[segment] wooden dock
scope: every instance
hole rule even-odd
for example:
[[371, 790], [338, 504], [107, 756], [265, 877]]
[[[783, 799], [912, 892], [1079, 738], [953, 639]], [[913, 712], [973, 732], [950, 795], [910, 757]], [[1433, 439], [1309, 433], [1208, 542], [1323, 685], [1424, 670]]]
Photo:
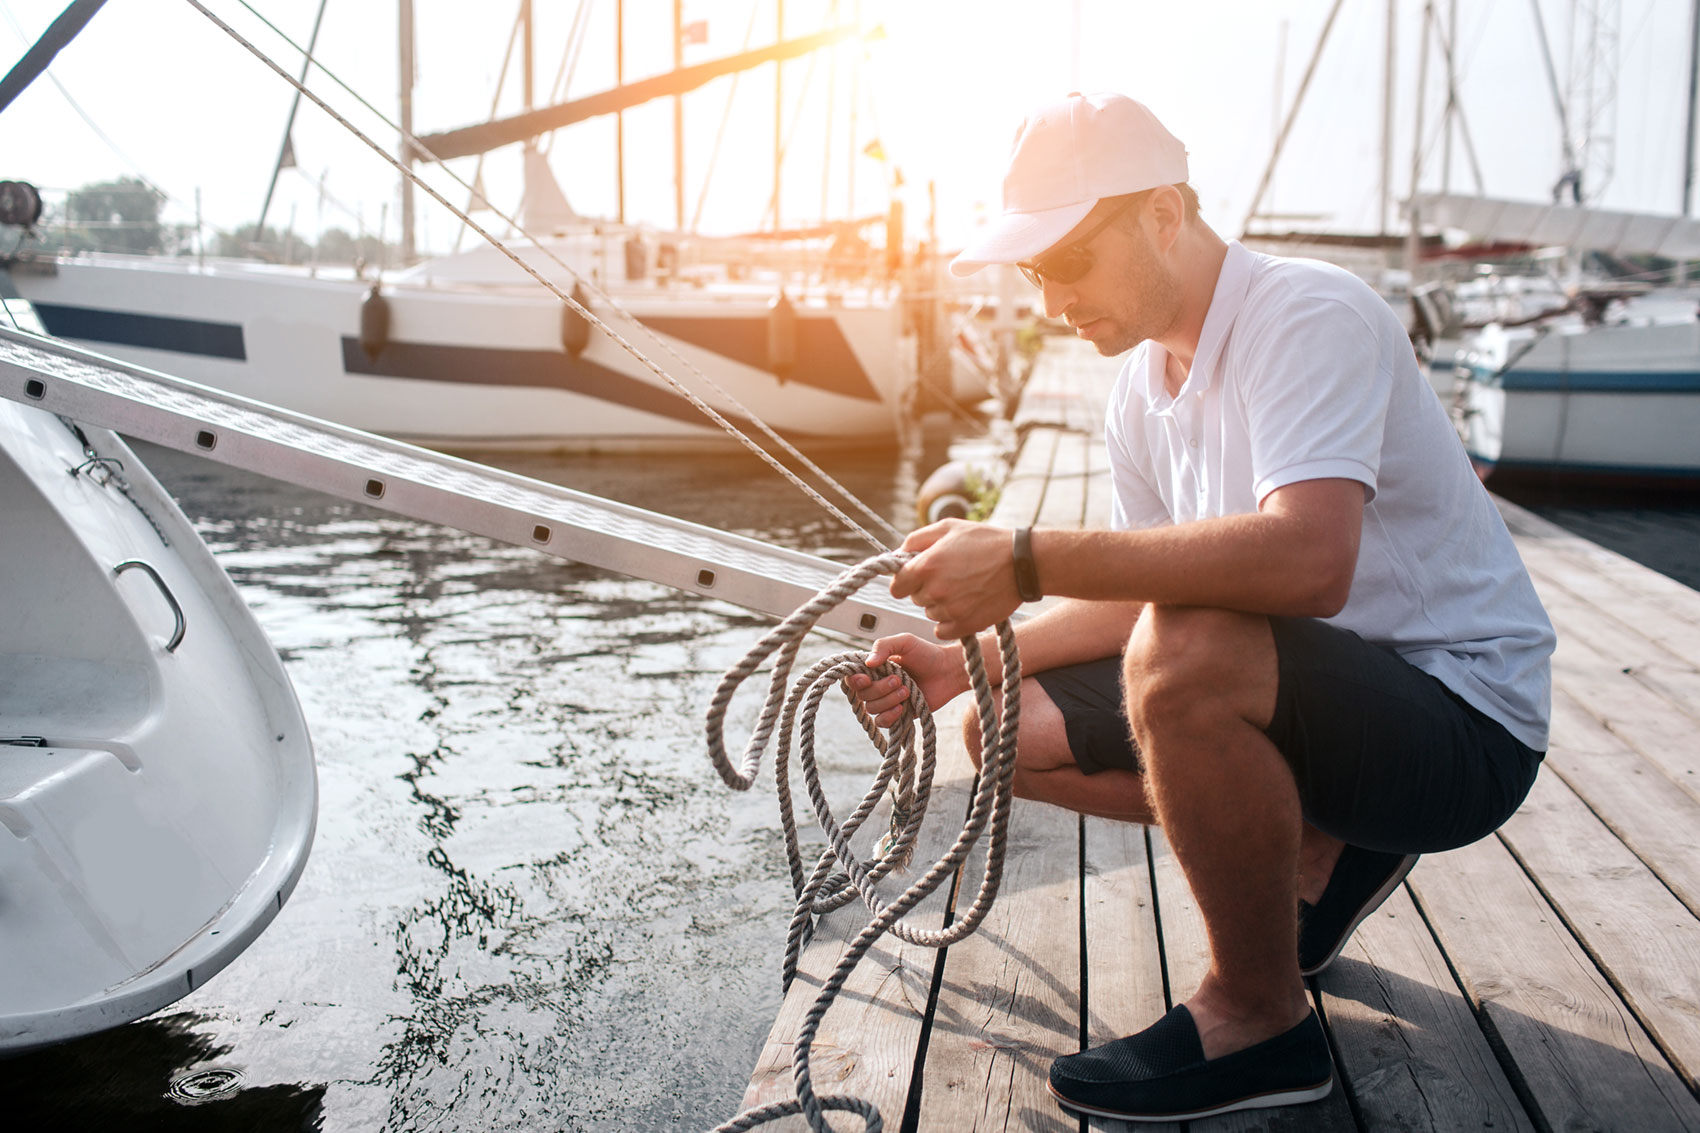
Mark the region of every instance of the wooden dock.
[[[1309, 986], [1334, 1048], [1338, 1087], [1324, 1102], [1190, 1122], [1190, 1130], [1700, 1130], [1700, 631], [1700, 594], [1505, 503], [1505, 515], [1558, 632], [1551, 753], [1528, 800], [1498, 834], [1458, 851], [1424, 857], [1403, 888], [1359, 929], [1340, 960]], [[1208, 962], [1201, 920], [1161, 831], [1100, 820], [1017, 799], [1004, 883], [996, 906], [977, 934], [939, 954], [884, 937], [866, 957], [826, 1017], [812, 1058], [817, 1093], [852, 1093], [877, 1102], [889, 1130], [1121, 1129], [1121, 1122], [1079, 1122], [1050, 1099], [1044, 1080], [1053, 1057], [1141, 1029], [1194, 989]], [[1115, 370], [1082, 345], [1062, 340], [1045, 348], [1018, 421], [1026, 435], [993, 519], [1003, 524], [1100, 525], [1108, 521], [1109, 482], [1100, 433], [1102, 403]], [[745, 1099], [747, 1106], [791, 1096], [791, 1042], [824, 977], [868, 914], [858, 903], [824, 918], [764, 1048]], [[934, 828], [955, 826], [966, 796], [967, 760], [952, 732]], [[941, 894], [912, 916], [935, 927], [949, 914]], [[835, 1129], [860, 1128], [848, 1115], [834, 1116]], [[798, 1117], [771, 1127], [806, 1129]]]

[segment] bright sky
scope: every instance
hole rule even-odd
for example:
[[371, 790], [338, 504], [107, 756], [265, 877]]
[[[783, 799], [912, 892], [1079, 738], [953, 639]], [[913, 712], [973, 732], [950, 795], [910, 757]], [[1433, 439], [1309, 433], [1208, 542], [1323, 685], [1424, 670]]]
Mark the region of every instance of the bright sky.
[[[1289, 106], [1333, 0], [1081, 0], [1076, 4], [1023, 0], [786, 0], [786, 33], [803, 35], [827, 25], [829, 10], [885, 28], [886, 38], [786, 64], [783, 79], [790, 146], [782, 178], [785, 223], [885, 211], [892, 165], [902, 168], [912, 232], [925, 226], [927, 181], [936, 183], [942, 243], [959, 245], [978, 215], [997, 206], [1002, 165], [1023, 110], [1072, 90], [1119, 90], [1144, 100], [1190, 148], [1192, 179], [1217, 230], [1236, 236], [1274, 143], [1279, 106]], [[169, 220], [192, 220], [197, 188], [208, 223], [230, 228], [256, 217], [281, 140], [292, 90], [182, 0], [111, 0], [50, 71], [123, 156], [88, 127], [45, 78], [0, 116], [0, 174], [56, 190], [138, 171], [170, 193]], [[1573, 9], [1616, 11], [1616, 49], [1596, 65], [1595, 115], [1593, 165], [1612, 170], [1595, 198], [1604, 207], [1676, 214], [1680, 209], [1691, 5], [1673, 0], [1539, 0], [1561, 85], [1583, 69], [1571, 56], [1613, 37], [1572, 30]], [[1345, 0], [1263, 209], [1316, 216], [1345, 229], [1375, 230], [1379, 217], [1386, 0]], [[1488, 195], [1545, 200], [1560, 169], [1560, 131], [1529, 0], [1435, 0], [1442, 19], [1456, 5], [1457, 91]], [[774, 67], [704, 86], [685, 100], [687, 221], [701, 203], [704, 232], [759, 228], [772, 186]], [[518, 1], [417, 0], [418, 50], [415, 126], [419, 133], [473, 123], [488, 114]], [[308, 182], [323, 177], [330, 194], [374, 229], [387, 202], [389, 236], [396, 236], [395, 173], [316, 108], [303, 102], [293, 136], [300, 169], [285, 171], [268, 221], [306, 234], [356, 223]], [[317, 51], [324, 65], [388, 115], [398, 104], [395, 2], [344, 0], [328, 9]], [[670, 101], [626, 114], [627, 217], [670, 227], [674, 211]], [[579, 212], [604, 217], [616, 213], [613, 121], [599, 119], [558, 133], [549, 152], [558, 179]], [[685, 0], [685, 21], [706, 20], [709, 42], [685, 49], [688, 64], [772, 42], [777, 0]], [[1393, 192], [1402, 197], [1410, 185], [1422, 3], [1398, 0]], [[627, 81], [670, 67], [672, 0], [625, 0]], [[614, 85], [615, 0], [586, 0], [584, 43], [566, 93], [574, 98]], [[548, 101], [579, 6], [575, 0], [536, 0], [537, 103]], [[0, 66], [9, 67], [67, 0], [0, 0]], [[1423, 188], [1442, 186], [1444, 65], [1437, 49], [1428, 68]], [[293, 73], [301, 58], [234, 0], [206, 1]], [[318, 5], [311, 0], [248, 0], [304, 45]], [[484, 182], [499, 205], [518, 204], [518, 146], [488, 156]], [[393, 136], [317, 70], [308, 83], [393, 149]], [[421, 199], [421, 245], [443, 251], [455, 240], [454, 219]], [[1461, 134], [1453, 136], [1450, 187], [1475, 188]], [[857, 147], [878, 136], [891, 165], [853, 154], [848, 114], [855, 105]], [[517, 60], [501, 98], [500, 113], [520, 108]], [[476, 159], [461, 159], [452, 168], [470, 180]], [[466, 197], [436, 172], [450, 199]]]

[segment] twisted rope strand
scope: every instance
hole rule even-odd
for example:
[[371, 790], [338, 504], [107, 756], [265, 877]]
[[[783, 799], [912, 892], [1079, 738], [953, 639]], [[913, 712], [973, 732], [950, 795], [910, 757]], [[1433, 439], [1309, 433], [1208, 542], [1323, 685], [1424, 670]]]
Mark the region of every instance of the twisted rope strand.
[[[783, 976], [788, 991], [816, 917], [861, 897], [874, 915], [846, 948], [806, 1014], [794, 1047], [792, 1069], [796, 1097], [745, 1111], [715, 1129], [714, 1133], [740, 1133], [786, 1116], [802, 1115], [816, 1133], [832, 1133], [824, 1115], [829, 1111], [857, 1114], [869, 1133], [883, 1131], [883, 1117], [873, 1103], [850, 1095], [817, 1096], [811, 1077], [812, 1046], [824, 1016], [859, 961], [880, 936], [888, 932], [909, 943], [938, 949], [968, 937], [989, 912], [1001, 883], [1012, 799], [1019, 712], [1020, 665], [1013, 630], [1007, 621], [997, 626], [1002, 672], [1000, 712], [976, 637], [962, 639], [984, 755], [973, 781], [967, 819], [948, 851], [900, 895], [888, 902], [878, 892], [879, 883], [910, 860], [926, 813], [936, 764], [936, 728], [923, 696], [909, 675], [889, 665], [869, 667], [859, 651], [824, 658], [787, 689], [787, 682], [802, 640], [817, 620], [878, 575], [896, 573], [913, 555], [889, 551], [847, 570], [769, 633], [725, 675], [710, 702], [705, 729], [711, 762], [729, 787], [743, 791], [752, 786], [767, 746], [775, 746], [775, 775], [795, 905], [788, 933]], [[826, 691], [840, 687], [879, 754], [879, 766], [868, 790], [846, 818], [837, 820], [826, 797], [814, 751], [815, 719]], [[924, 929], [902, 918], [955, 873], [989, 827], [989, 842], [976, 898], [966, 915], [942, 930]], [[735, 691], [771, 656], [775, 661], [766, 699], [739, 763], [734, 765], [725, 746], [725, 716]], [[882, 676], [899, 671], [910, 693], [898, 724], [883, 730], [862, 709], [848, 683], [853, 675]], [[812, 806], [829, 843], [806, 878], [791, 795], [790, 762], [793, 746]], [[889, 831], [868, 862], [854, 851], [850, 842], [887, 794], [893, 799]]]

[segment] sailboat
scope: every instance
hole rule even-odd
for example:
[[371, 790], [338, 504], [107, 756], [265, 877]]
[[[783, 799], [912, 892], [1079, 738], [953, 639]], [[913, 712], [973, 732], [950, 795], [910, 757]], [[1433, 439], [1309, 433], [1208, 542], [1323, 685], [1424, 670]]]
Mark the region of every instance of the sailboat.
[[[1607, 282], [1571, 287], [1569, 304], [1531, 322], [1490, 324], [1466, 339], [1453, 368], [1462, 433], [1479, 472], [1494, 483], [1584, 481], [1611, 486], [1695, 489], [1700, 481], [1700, 290]], [[1622, 213], [1579, 207], [1435, 196], [1421, 204], [1426, 216], [1477, 235], [1529, 244], [1692, 259], [1700, 256], [1700, 223], [1684, 218]]]
[[[444, 449], [546, 448], [587, 450], [721, 445], [723, 434], [654, 373], [640, 366], [494, 248], [480, 248], [367, 279], [245, 261], [110, 255], [24, 255], [11, 263], [17, 288], [34, 305], [49, 333], [122, 359], [368, 431]], [[419, 140], [443, 160], [524, 141], [525, 225], [540, 235], [520, 252], [526, 263], [626, 335], [676, 357], [688, 389], [734, 423], [763, 420], [789, 439], [812, 446], [891, 444], [915, 409], [934, 354], [946, 358], [938, 388], [955, 388], [943, 319], [914, 319], [896, 282], [876, 269], [851, 282], [828, 275], [829, 254], [818, 250], [810, 281], [769, 253], [579, 215], [569, 206], [533, 139], [542, 132], [686, 91], [714, 77], [800, 55], [861, 33], [840, 27], [645, 79], [590, 96]], [[843, 243], [867, 247], [848, 223], [836, 230]], [[810, 234], [822, 250], [832, 230]], [[405, 225], [412, 186], [402, 198]]]

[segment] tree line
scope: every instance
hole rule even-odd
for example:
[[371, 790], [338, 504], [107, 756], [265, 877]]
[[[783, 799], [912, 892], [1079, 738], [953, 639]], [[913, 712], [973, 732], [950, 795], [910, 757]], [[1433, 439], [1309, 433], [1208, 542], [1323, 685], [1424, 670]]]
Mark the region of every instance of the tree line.
[[68, 192], [62, 204], [49, 204], [38, 227], [42, 241], [51, 247], [71, 251], [101, 251], [176, 256], [206, 255], [284, 263], [373, 264], [397, 262], [397, 248], [370, 235], [358, 236], [338, 226], [323, 231], [316, 241], [302, 234], [251, 222], [231, 231], [203, 229], [204, 249], [198, 244], [195, 224], [162, 222], [163, 194], [139, 178], [124, 177], [113, 180], [94, 182]]

